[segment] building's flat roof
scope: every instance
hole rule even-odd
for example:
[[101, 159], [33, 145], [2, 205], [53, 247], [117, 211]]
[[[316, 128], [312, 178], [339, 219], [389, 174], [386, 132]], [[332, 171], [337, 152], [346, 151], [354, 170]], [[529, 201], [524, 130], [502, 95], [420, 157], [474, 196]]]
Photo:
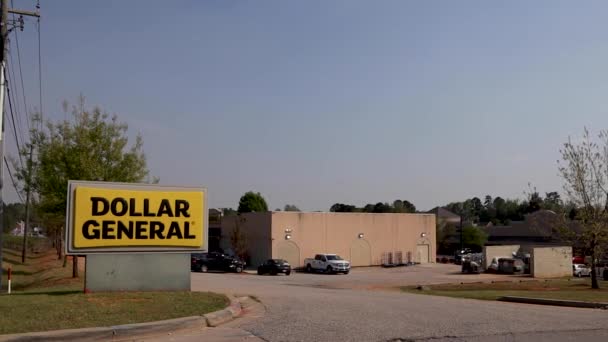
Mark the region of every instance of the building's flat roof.
[[[435, 216], [435, 214], [429, 213], [380, 213], [358, 212], [338, 212], [318, 211], [269, 211], [270, 213], [291, 214], [348, 214], [361, 214], [384, 215], [409, 215], [430, 216]], [[246, 213], [249, 214], [251, 213]]]

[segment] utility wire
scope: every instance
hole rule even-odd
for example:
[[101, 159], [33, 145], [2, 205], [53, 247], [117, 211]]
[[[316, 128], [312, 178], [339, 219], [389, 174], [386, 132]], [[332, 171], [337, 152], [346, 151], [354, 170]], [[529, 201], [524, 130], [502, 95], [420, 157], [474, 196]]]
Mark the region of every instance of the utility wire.
[[15, 138], [17, 145], [17, 146], [19, 153], [18, 152], [20, 163], [22, 168], [24, 168], [23, 162], [21, 154], [22, 150], [20, 145], [17, 130], [15, 124], [15, 118], [14, 116], [12, 103], [10, 93], [10, 89], [7, 84], [6, 90], [7, 92], [9, 103], [10, 112], [12, 120], [12, 125], [14, 130]]
[[16, 183], [13, 177], [13, 175], [10, 168], [8, 163], [6, 157], [4, 157], [4, 161], [6, 166], [11, 180], [17, 194], [22, 203], [25, 203], [19, 191]]
[[[17, 54], [18, 64], [21, 84], [22, 94], [24, 109], [24, 115], [26, 119], [27, 127], [29, 132], [31, 128], [30, 127], [30, 119], [29, 117], [27, 103], [26, 98], [26, 94], [24, 88], [24, 83], [20, 53], [18, 34], [17, 30], [14, 30], [15, 39]], [[14, 9], [13, 0], [11, 0], [11, 7], [13, 7]], [[11, 18], [15, 19], [15, 15], [13, 13]], [[10, 51], [9, 49], [9, 53], [10, 55]]]
[[[42, 92], [42, 74], [41, 51], [41, 36], [40, 17], [38, 17], [37, 23], [38, 23], [37, 27], [38, 31], [38, 53], [39, 75], [39, 90], [40, 112], [40, 129], [42, 129], [43, 121], [43, 108], [42, 103], [43, 105]], [[38, 0], [37, 3], [36, 7], [39, 12], [40, 9], [40, 1]]]
[[17, 57], [19, 69], [20, 79], [21, 83], [22, 95], [24, 107], [24, 116], [25, 116], [28, 129], [28, 133], [30, 129], [30, 122], [28, 111], [26, 98], [26, 94], [24, 88], [24, 84], [22, 68], [21, 60], [20, 55], [19, 39], [18, 38], [17, 31], [15, 31], [15, 40], [17, 53]]
[[19, 141], [19, 135], [16, 128], [16, 121], [13, 108], [12, 102], [12, 95], [10, 89], [10, 82], [7, 76], [6, 68], [4, 68], [3, 71], [5, 78], [6, 98], [8, 98], [10, 113], [11, 120], [13, 128], [14, 137], [17, 145], [19, 158], [22, 169], [24, 167], [22, 158], [21, 153], [21, 147]]
[[[23, 132], [23, 127], [21, 119], [19, 113], [21, 112], [19, 106], [19, 97], [16, 93], [14, 96], [15, 110], [17, 114], [17, 124], [19, 131], [19, 132]], [[10, 79], [8, 80], [8, 84], [13, 84], [13, 81], [16, 80], [14, 68], [13, 63], [13, 57], [9, 49], [9, 60], [10, 66], [8, 75], [7, 75]]]

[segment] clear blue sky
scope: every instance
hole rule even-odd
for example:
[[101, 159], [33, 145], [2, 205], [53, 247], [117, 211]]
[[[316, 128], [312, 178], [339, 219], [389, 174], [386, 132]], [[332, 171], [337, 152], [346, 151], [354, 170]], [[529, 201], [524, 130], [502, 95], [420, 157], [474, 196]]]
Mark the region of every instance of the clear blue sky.
[[[406, 198], [422, 209], [475, 196], [521, 197], [529, 181], [542, 192], [562, 189], [556, 166], [560, 146], [569, 135], [578, 136], [586, 125], [594, 132], [608, 127], [607, 103], [608, 95], [608, 2], [600, 1], [573, 2], [569, 1], [255, 1], [233, 0], [183, 1], [42, 1], [42, 40], [45, 113], [54, 119], [62, 118], [61, 101], [75, 99], [81, 91], [92, 105], [100, 105], [130, 124], [130, 132], [143, 134], [151, 173], [160, 177], [162, 184], [206, 185], [212, 207], [236, 207], [240, 195], [249, 189], [262, 192], [272, 209], [291, 203], [305, 210], [327, 210], [335, 201], [359, 205]], [[35, 23], [30, 21], [20, 37], [29, 103], [37, 104]], [[33, 8], [34, 0], [15, 1], [20, 8]], [[16, 199], [9, 183], [5, 189], [8, 201]], [[15, 140], [7, 134], [9, 146]]]

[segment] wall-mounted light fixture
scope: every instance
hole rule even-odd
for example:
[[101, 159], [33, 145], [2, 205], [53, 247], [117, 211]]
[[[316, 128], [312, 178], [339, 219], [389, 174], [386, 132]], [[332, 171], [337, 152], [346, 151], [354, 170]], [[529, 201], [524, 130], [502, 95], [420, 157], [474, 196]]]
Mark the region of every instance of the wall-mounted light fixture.
[[285, 231], [287, 233], [291, 233], [292, 231], [292, 229], [288, 228], [286, 228]]
[[358, 236], [359, 240], [360, 239], [364, 237], [364, 234], [363, 233], [359, 233]]
[[427, 234], [423, 232], [422, 234], [421, 232], [421, 237], [423, 237], [423, 239], [426, 235]]
[[285, 237], [286, 240], [290, 240], [291, 239], [291, 235], [290, 234], [286, 234]]

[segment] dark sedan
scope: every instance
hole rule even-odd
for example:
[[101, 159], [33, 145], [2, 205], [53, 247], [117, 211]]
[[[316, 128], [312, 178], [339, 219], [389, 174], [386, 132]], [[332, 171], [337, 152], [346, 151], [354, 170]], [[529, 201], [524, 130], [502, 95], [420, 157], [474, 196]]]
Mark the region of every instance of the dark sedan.
[[199, 253], [191, 255], [191, 271], [206, 272], [212, 270], [220, 271], [241, 273], [245, 266], [243, 262], [233, 257], [219, 253], [213, 252], [208, 253]]
[[257, 271], [258, 275], [268, 274], [272, 275], [276, 275], [280, 273], [284, 273], [286, 275], [290, 275], [291, 271], [291, 265], [286, 261], [282, 259], [269, 259], [259, 266]]

